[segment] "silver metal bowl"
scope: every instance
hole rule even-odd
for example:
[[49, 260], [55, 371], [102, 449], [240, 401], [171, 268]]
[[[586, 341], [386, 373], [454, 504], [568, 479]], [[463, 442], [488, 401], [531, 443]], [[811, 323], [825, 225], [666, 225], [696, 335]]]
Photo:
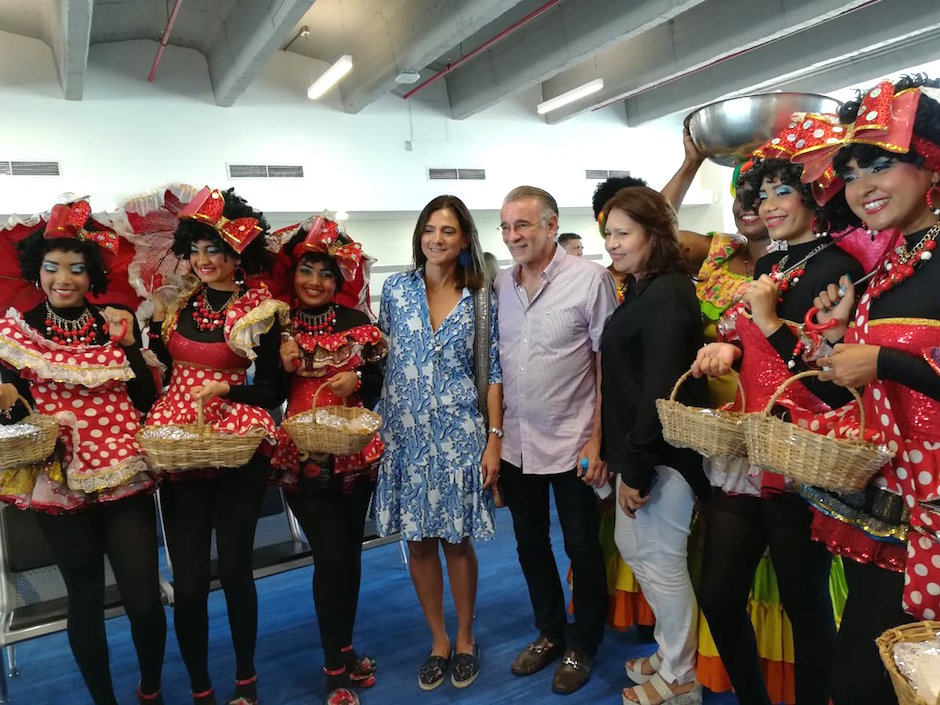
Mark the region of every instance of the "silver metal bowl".
[[749, 158], [756, 147], [775, 136], [788, 125], [793, 112], [836, 113], [841, 105], [840, 101], [824, 95], [794, 92], [777, 92], [738, 97], [715, 102], [704, 106], [690, 113], [685, 119], [695, 145], [702, 153], [713, 161], [724, 166], [731, 166]]

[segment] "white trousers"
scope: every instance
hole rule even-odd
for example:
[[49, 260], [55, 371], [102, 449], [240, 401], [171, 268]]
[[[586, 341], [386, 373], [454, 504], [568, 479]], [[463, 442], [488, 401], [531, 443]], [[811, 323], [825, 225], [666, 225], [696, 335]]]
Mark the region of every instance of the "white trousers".
[[[665, 466], [656, 466], [658, 477], [650, 490], [650, 501], [635, 513], [635, 518], [628, 517], [616, 502], [615, 541], [625, 563], [631, 567], [656, 618], [654, 634], [663, 662], [660, 673], [666, 682], [688, 683], [695, 679], [698, 609], [688, 570], [687, 549], [694, 498], [691, 488], [678, 471]], [[618, 477], [617, 485], [618, 495], [621, 481]]]

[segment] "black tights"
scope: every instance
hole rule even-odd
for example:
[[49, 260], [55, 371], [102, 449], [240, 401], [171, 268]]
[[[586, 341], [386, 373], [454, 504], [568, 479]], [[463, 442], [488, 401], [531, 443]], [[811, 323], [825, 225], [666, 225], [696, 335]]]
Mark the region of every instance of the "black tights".
[[880, 657], [874, 640], [886, 629], [915, 621], [900, 608], [904, 584], [902, 573], [879, 568], [871, 564], [863, 565], [846, 558], [843, 562], [848, 588], [848, 597], [844, 610], [836, 645], [833, 673], [833, 702], [837, 705], [854, 705], [865, 702], [889, 705], [898, 701]]
[[747, 600], [757, 566], [768, 544], [776, 574], [781, 601], [792, 624], [795, 653], [795, 690], [797, 705], [828, 705], [836, 630], [829, 588], [831, 556], [823, 545], [810, 539], [810, 509], [800, 497], [791, 493], [780, 493], [767, 498], [728, 495], [716, 491], [706, 505], [705, 540], [699, 599], [720, 655], [741, 705], [771, 705], [762, 676], [753, 626], [746, 612]]
[[68, 636], [71, 649], [95, 705], [116, 705], [111, 676], [104, 620], [104, 556], [108, 557], [129, 619], [140, 670], [142, 693], [153, 693], [159, 691], [166, 636], [166, 621], [160, 595], [157, 550], [156, 517], [152, 495], [144, 493], [67, 514], [55, 516], [37, 513], [38, 523], [50, 546], [64, 580], [68, 595]]
[[344, 494], [332, 487], [312, 493], [287, 493], [287, 500], [291, 510], [297, 518], [311, 546], [314, 562], [313, 593], [326, 669], [337, 670], [344, 665], [342, 648], [351, 645], [360, 589], [363, 529], [373, 485], [365, 484], [352, 488], [350, 493]]
[[252, 569], [252, 559], [255, 530], [265, 491], [268, 460], [257, 454], [248, 465], [228, 470], [214, 478], [165, 482], [161, 490], [161, 503], [174, 579], [174, 623], [180, 651], [189, 674], [193, 693], [211, 689], [208, 667], [208, 613], [207, 604], [210, 582], [210, 548], [212, 529], [216, 531], [219, 577], [225, 597], [236, 662], [236, 680], [249, 679], [255, 675], [254, 659], [257, 631], [257, 597]]

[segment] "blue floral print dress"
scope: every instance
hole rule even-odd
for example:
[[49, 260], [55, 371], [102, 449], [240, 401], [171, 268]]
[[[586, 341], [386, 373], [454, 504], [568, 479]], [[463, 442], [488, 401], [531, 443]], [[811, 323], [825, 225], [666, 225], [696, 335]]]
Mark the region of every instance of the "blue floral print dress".
[[[392, 275], [383, 285], [378, 326], [390, 338], [387, 365], [381, 397], [376, 410], [383, 418], [381, 436], [387, 447], [381, 461], [375, 495], [375, 508], [379, 534], [385, 536], [399, 531], [404, 539], [442, 538], [450, 543], [460, 543], [466, 536], [478, 541], [492, 538], [495, 532], [492, 494], [482, 489], [481, 460], [487, 440], [486, 421], [477, 409], [477, 393], [473, 371], [473, 343], [474, 321], [472, 292], [465, 288], [460, 299], [435, 332], [431, 327], [423, 270]], [[495, 299], [491, 294], [490, 383], [501, 383]]]

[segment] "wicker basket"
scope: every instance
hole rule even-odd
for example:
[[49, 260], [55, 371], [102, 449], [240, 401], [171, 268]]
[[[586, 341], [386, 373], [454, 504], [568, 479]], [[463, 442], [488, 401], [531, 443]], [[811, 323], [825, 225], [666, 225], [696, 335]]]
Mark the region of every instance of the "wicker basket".
[[[319, 395], [326, 387], [324, 383], [316, 392], [311, 410], [290, 417], [284, 420], [281, 426], [288, 434], [301, 452], [312, 454], [326, 454], [342, 456], [353, 455], [362, 451], [368, 444], [381, 424], [382, 417], [369, 410], [359, 407], [335, 406], [317, 407], [316, 402]], [[364, 425], [376, 430], [351, 430], [317, 422], [317, 411], [325, 412], [344, 421], [363, 421]]]
[[225, 468], [245, 465], [251, 460], [266, 433], [262, 428], [254, 429], [245, 434], [217, 432], [205, 424], [203, 405], [200, 400], [197, 404], [197, 422], [193, 424], [154, 426], [142, 428], [137, 434], [137, 440], [146, 452], [153, 467], [170, 472], [209, 467]]
[[[800, 379], [818, 375], [818, 371], [811, 370], [797, 374], [782, 383], [767, 403], [763, 413], [748, 414], [744, 423], [749, 458], [753, 464], [784, 474], [799, 482], [835, 491], [860, 491], [877, 472], [894, 456], [884, 445], [861, 440], [832, 438], [816, 433], [770, 415], [770, 411], [787, 386]], [[849, 387], [860, 408], [860, 438], [864, 438], [866, 418], [859, 394]]]
[[[663, 430], [664, 439], [673, 446], [693, 449], [704, 456], [742, 457], [747, 454], [743, 428], [741, 424], [744, 413], [686, 406], [675, 400], [679, 388], [690, 376], [691, 370], [683, 374], [673, 386], [669, 399], [656, 399], [656, 406]], [[744, 409], [744, 392], [738, 379], [739, 388]]]
[[[20, 467], [45, 460], [53, 453], [58, 435], [58, 422], [54, 417], [35, 413], [29, 404], [23, 397], [18, 395], [17, 400], [26, 408], [28, 415], [25, 419], [6, 427], [11, 435], [0, 435], [0, 469], [10, 469]], [[32, 427], [36, 430], [28, 431], [26, 427]]]
[[917, 622], [886, 630], [876, 641], [882, 661], [889, 674], [900, 705], [935, 705], [917, 694], [908, 680], [899, 670], [895, 661], [893, 653], [895, 644], [903, 642], [921, 642], [935, 639], [937, 633], [940, 629], [940, 621]]

